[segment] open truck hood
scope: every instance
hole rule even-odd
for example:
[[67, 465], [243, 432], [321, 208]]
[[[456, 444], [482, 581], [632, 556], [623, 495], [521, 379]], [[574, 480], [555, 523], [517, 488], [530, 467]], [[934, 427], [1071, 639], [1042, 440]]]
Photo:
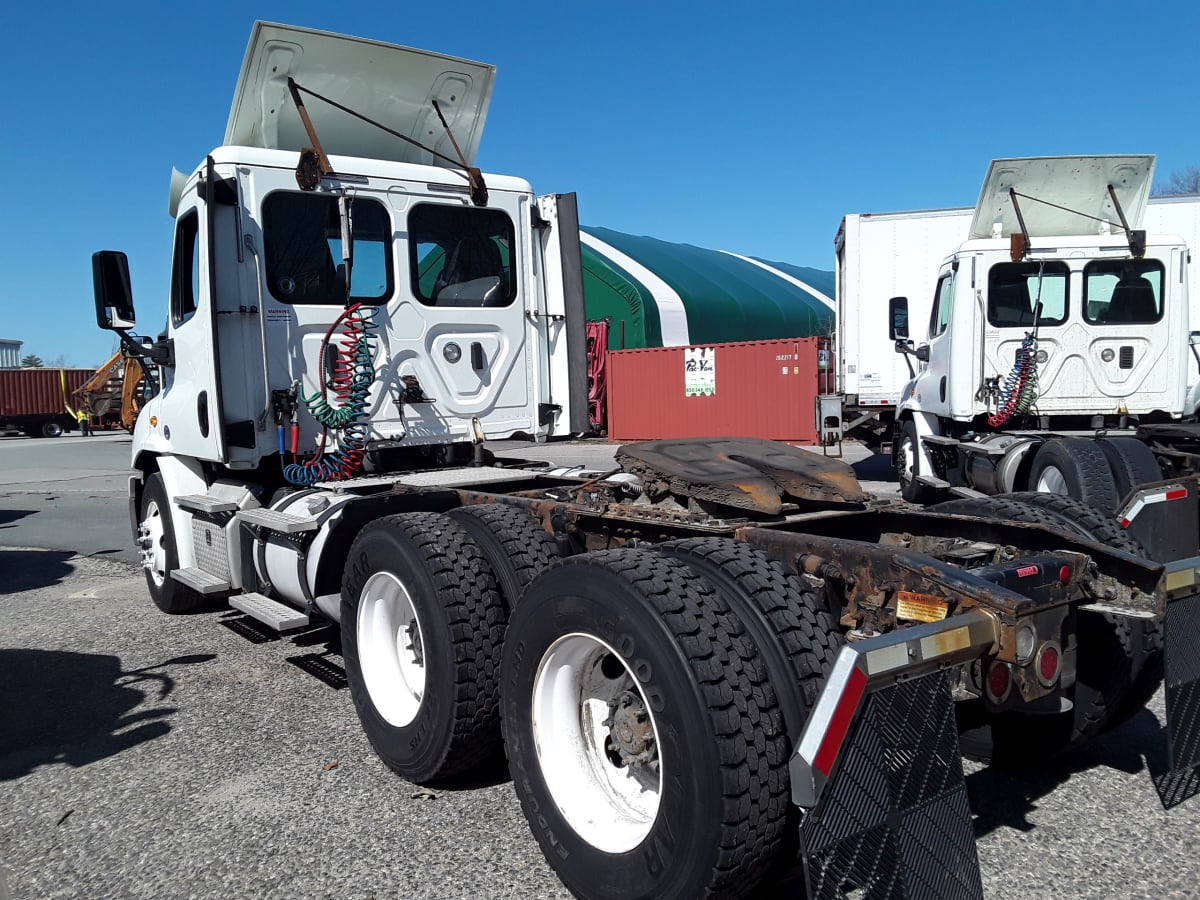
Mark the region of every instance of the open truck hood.
[[[430, 101], [436, 99], [469, 165], [474, 165], [496, 73], [493, 66], [401, 46], [308, 29], [259, 21], [254, 26], [235, 92], [224, 142], [228, 145], [297, 151], [311, 145], [286, 86], [289, 75], [298, 83], [454, 159], [458, 157]], [[318, 99], [304, 95], [305, 106], [327, 154], [438, 165], [436, 157], [369, 124], [356, 119]]]
[[1041, 157], [992, 160], [976, 207], [970, 238], [990, 238], [993, 234], [993, 224], [999, 222], [1004, 237], [1022, 231], [1008, 191], [1015, 187], [1022, 215], [1031, 237], [1097, 234], [1100, 229], [1100, 222], [1026, 198], [1031, 197], [1110, 222], [1118, 232], [1121, 221], [1107, 189], [1112, 184], [1131, 229], [1140, 227], [1151, 186], [1155, 162], [1154, 155]]

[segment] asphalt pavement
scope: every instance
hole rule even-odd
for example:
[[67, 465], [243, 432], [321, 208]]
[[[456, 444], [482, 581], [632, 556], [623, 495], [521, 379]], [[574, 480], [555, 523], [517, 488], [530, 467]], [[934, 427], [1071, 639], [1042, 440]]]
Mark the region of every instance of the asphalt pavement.
[[[0, 601], [5, 613], [0, 645], [0, 900], [39, 898], [556, 898], [568, 896], [542, 858], [527, 828], [502, 764], [470, 784], [430, 792], [404, 782], [380, 764], [360, 730], [342, 675], [336, 635], [322, 627], [286, 637], [265, 633], [229, 609], [171, 618], [154, 610], [132, 557], [124, 497], [129, 438], [116, 434], [94, 438], [0, 439]], [[987, 897], [1200, 897], [1200, 797], [1164, 812], [1151, 777], [1165, 766], [1161, 691], [1147, 709], [1068, 759], [1020, 777], [969, 764], [967, 777]], [[613, 448], [558, 445], [525, 452], [600, 467]], [[877, 470], [887, 479], [877, 460], [854, 461], [861, 475]]]

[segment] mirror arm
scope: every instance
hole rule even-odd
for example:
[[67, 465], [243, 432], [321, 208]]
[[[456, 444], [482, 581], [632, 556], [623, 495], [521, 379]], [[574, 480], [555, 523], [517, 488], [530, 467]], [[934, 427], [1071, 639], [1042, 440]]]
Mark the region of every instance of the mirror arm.
[[895, 339], [895, 351], [903, 355], [911, 378], [916, 378], [916, 371], [910, 358], [914, 353], [907, 340], [903, 339]]
[[128, 355], [139, 360], [145, 360], [158, 365], [171, 367], [175, 365], [173, 346], [173, 341], [169, 340], [154, 343], [148, 347], [134, 340], [127, 329], [113, 329], [120, 339], [122, 347]]

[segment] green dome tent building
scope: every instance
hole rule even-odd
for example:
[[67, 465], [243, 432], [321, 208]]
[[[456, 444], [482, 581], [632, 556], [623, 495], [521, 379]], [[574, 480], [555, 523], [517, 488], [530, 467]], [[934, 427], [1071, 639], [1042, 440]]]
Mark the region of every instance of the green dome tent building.
[[585, 225], [580, 228], [585, 302], [588, 320], [610, 320], [609, 350], [832, 335], [834, 325], [834, 273], [618, 232], [605, 228]]

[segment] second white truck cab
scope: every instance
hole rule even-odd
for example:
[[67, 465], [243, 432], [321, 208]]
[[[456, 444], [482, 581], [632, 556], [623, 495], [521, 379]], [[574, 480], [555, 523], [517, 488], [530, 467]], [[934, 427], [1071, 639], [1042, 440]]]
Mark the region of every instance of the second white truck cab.
[[[909, 321], [907, 298], [892, 298], [889, 334], [899, 352], [919, 362], [898, 409], [895, 454], [904, 495], [913, 501], [933, 498], [937, 488], [958, 487], [987, 494], [1030, 489], [1069, 493], [1111, 510], [1131, 486], [1125, 468], [1162, 478], [1149, 447], [1117, 432], [1133, 424], [1178, 423], [1195, 412], [1188, 404], [1198, 367], [1189, 346], [1188, 249], [1181, 238], [1139, 231], [1155, 166], [1153, 156], [1100, 156], [993, 160], [966, 241], [941, 263], [932, 289], [933, 303], [928, 323]], [[1105, 430], [1101, 445], [1078, 439]], [[1111, 457], [1120, 471], [1110, 475]]]

